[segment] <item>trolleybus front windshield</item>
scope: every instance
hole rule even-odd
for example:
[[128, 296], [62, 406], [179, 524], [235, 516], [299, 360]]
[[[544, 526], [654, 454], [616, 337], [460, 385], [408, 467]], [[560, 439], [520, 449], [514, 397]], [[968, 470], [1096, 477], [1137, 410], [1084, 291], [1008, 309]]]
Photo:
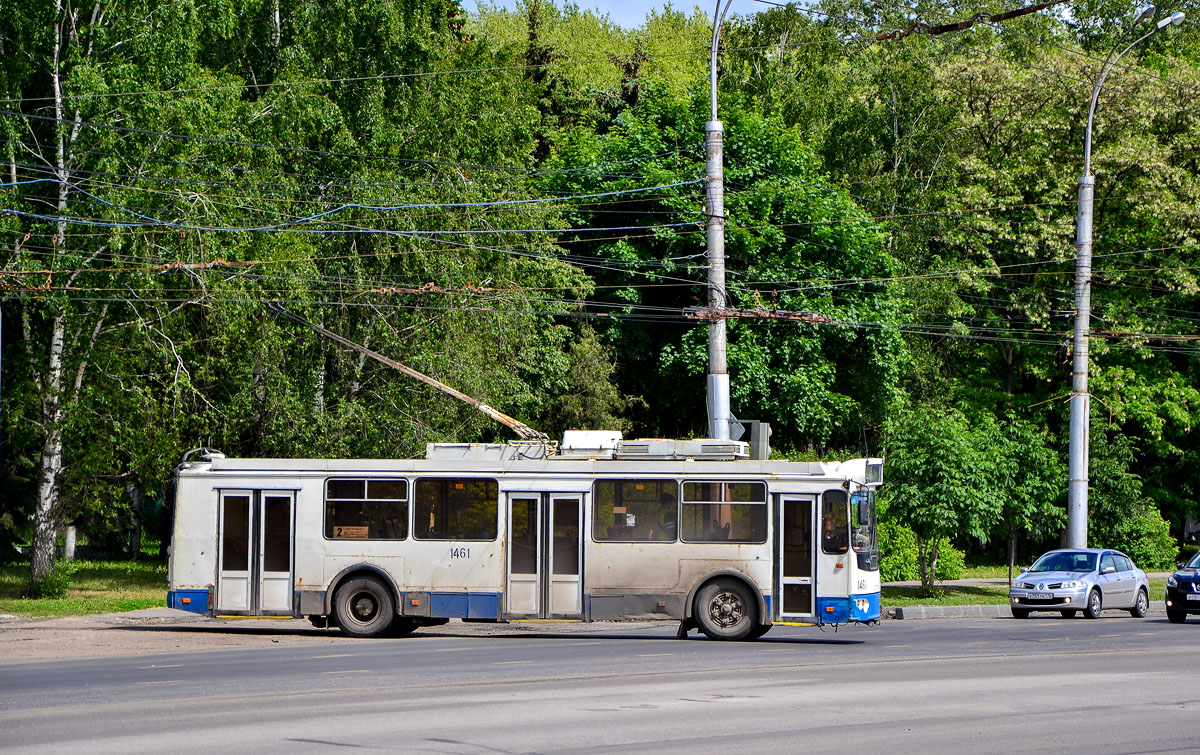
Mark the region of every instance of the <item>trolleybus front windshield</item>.
[[850, 506], [851, 542], [856, 555], [857, 565], [861, 570], [876, 571], [879, 567], [879, 555], [877, 539], [877, 528], [874, 489], [860, 489], [850, 496]]
[[851, 541], [855, 551], [872, 551], [877, 549], [877, 534], [874, 492], [870, 490], [864, 490], [852, 494], [850, 500], [851, 510], [850, 514], [851, 532]]

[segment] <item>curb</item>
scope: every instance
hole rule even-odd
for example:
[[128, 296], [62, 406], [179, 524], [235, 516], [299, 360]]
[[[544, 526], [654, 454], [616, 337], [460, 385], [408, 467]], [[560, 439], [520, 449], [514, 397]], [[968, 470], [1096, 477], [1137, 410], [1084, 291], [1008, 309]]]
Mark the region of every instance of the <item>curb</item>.
[[[941, 606], [918, 606], [885, 608], [884, 618], [900, 620], [916, 620], [950, 618], [971, 618], [988, 617], [992, 618], [1011, 617], [1009, 605], [963, 605]], [[1150, 601], [1149, 613], [1165, 613], [1165, 603], [1161, 601]]]

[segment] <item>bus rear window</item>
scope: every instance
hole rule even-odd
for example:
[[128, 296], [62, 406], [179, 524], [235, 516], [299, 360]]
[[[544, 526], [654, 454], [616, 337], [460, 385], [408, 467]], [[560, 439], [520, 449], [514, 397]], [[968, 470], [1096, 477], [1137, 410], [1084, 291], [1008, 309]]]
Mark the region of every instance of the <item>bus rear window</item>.
[[672, 542], [676, 540], [677, 500], [677, 482], [673, 480], [639, 479], [599, 480], [594, 483], [593, 537], [598, 542], [640, 541], [659, 542]]
[[407, 481], [402, 479], [328, 479], [326, 483], [325, 518], [324, 534], [327, 539], [351, 539], [404, 540], [408, 534], [408, 508]]
[[761, 483], [705, 482], [690, 482], [683, 485], [682, 528], [682, 539], [689, 542], [720, 542], [761, 543], [766, 541], [767, 527], [766, 485]]
[[414, 484], [414, 538], [430, 540], [493, 540], [497, 538], [498, 504], [498, 482], [493, 479], [465, 478], [420, 478]]

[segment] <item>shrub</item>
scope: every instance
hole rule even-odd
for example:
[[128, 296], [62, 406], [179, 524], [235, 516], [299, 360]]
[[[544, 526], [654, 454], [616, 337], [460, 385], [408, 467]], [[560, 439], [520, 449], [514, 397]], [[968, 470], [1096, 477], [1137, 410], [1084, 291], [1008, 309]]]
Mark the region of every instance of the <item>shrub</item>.
[[1181, 562], [1185, 562], [1188, 560], [1198, 552], [1200, 552], [1200, 544], [1193, 544], [1187, 543], [1179, 546], [1178, 561]]
[[965, 571], [965, 552], [955, 547], [948, 539], [943, 539], [939, 547], [939, 557], [935, 579], [939, 581], [961, 579]]
[[878, 524], [878, 539], [880, 555], [880, 573], [883, 582], [893, 582], [919, 579], [916, 541], [914, 533], [908, 528], [892, 521], [880, 520]]
[[[881, 581], [886, 582], [920, 580], [919, 559], [916, 537], [911, 529], [901, 524], [881, 517], [878, 527]], [[944, 538], [939, 544], [939, 557], [935, 580], [960, 579], [965, 571], [965, 553], [954, 546], [949, 539]]]
[[1178, 549], [1176, 541], [1170, 534], [1169, 525], [1153, 505], [1144, 503], [1106, 532], [1097, 533], [1090, 539], [1095, 547], [1109, 547], [1119, 549], [1126, 553], [1138, 567], [1147, 570], [1158, 570], [1171, 569], [1174, 565]]
[[60, 599], [65, 598], [72, 579], [78, 569], [78, 564], [72, 561], [59, 560], [54, 565], [51, 572], [35, 583], [30, 591], [30, 598], [49, 598]]

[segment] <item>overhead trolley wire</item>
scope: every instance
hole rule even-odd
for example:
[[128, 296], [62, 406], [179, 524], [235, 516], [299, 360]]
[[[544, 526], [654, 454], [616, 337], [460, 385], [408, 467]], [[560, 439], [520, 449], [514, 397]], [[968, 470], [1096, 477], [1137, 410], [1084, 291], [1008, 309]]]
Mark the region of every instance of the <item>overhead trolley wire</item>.
[[[352, 209], [379, 212], [392, 212], [410, 209], [460, 209], [544, 204], [550, 202], [563, 203], [578, 199], [590, 199], [650, 192], [704, 183], [702, 178], [661, 185], [575, 196], [491, 201], [487, 202], [417, 203], [402, 205], [372, 205], [356, 203], [347, 203], [323, 212], [279, 223], [240, 227], [205, 226], [182, 223], [155, 218], [111, 202], [74, 184], [68, 184], [71, 189], [103, 205], [133, 216], [154, 226], [184, 230], [235, 232], [280, 231], [297, 230], [290, 227], [324, 220], [335, 214]], [[670, 227], [686, 226], [694, 223], [649, 225], [596, 229], [578, 228], [556, 229], [482, 230], [416, 230], [407, 232], [415, 234], [480, 234], [503, 233], [585, 232], [595, 230], [623, 230], [631, 228]], [[81, 218], [52, 216], [0, 207], [0, 213], [33, 218], [47, 221], [111, 227], [138, 227], [142, 225], [109, 221], [87, 220]], [[55, 179], [46, 178], [12, 184], [0, 184], [0, 189], [35, 183], [61, 183]], [[321, 232], [337, 233], [332, 230]]]

